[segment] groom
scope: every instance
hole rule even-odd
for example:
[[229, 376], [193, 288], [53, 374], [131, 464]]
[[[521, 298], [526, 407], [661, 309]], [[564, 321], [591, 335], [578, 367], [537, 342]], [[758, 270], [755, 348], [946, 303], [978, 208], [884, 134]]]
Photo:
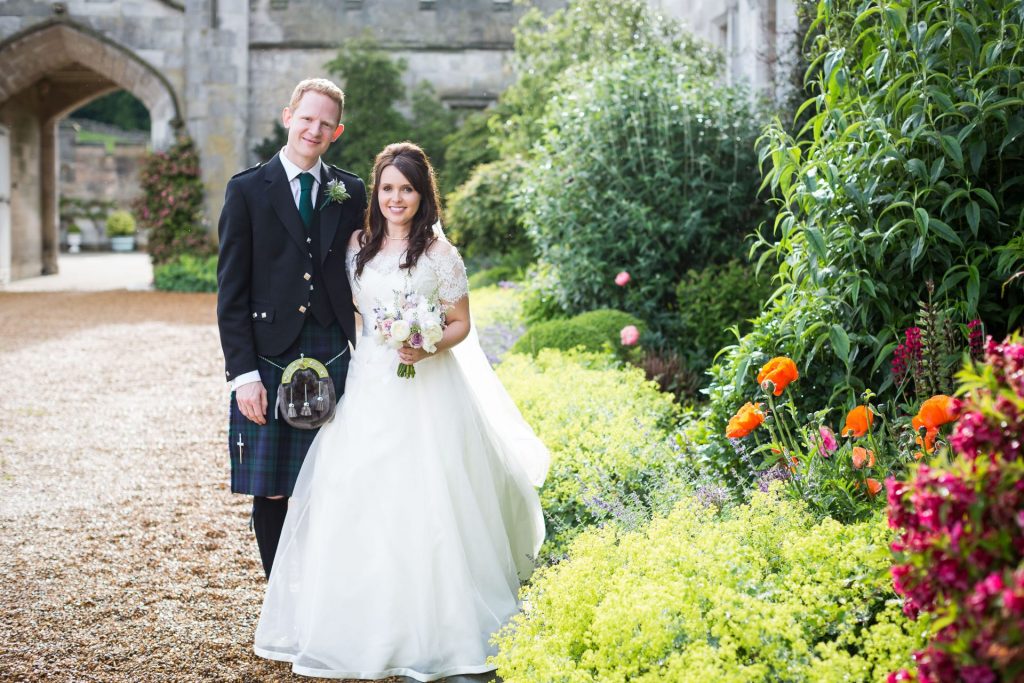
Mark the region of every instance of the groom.
[[[346, 245], [352, 232], [362, 227], [366, 205], [365, 185], [357, 176], [322, 162], [321, 157], [342, 132], [343, 92], [327, 79], [308, 79], [298, 83], [282, 116], [288, 143], [272, 160], [234, 176], [229, 182], [219, 224], [218, 300], [217, 309], [219, 332], [232, 392], [228, 432], [232, 491], [253, 496], [252, 521], [264, 570], [268, 579], [297, 474], [316, 431], [293, 428], [273, 412], [284, 368], [301, 356], [325, 362], [339, 398], [344, 389], [349, 343], [356, 343], [352, 297], [345, 270]], [[326, 194], [328, 183], [343, 183], [344, 193]]]

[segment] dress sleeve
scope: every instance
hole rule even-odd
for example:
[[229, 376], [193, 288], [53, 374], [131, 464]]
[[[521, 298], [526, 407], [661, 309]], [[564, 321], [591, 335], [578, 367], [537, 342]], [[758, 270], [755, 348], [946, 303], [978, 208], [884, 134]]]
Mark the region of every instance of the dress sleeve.
[[446, 240], [440, 239], [431, 248], [431, 259], [436, 273], [438, 284], [438, 296], [442, 304], [446, 306], [454, 305], [468, 294], [468, 280], [465, 266], [457, 249]]

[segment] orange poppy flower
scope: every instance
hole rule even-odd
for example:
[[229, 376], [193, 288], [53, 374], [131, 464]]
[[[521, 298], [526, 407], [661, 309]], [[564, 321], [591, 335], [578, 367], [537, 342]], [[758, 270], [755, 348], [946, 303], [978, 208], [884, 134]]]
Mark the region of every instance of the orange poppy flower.
[[788, 384], [798, 378], [799, 374], [795, 363], [787, 357], [774, 357], [760, 369], [757, 378], [758, 384], [766, 391], [772, 390], [774, 396], [780, 396]]
[[873, 497], [879, 493], [883, 487], [881, 483], [876, 480], [872, 478], [867, 478], [865, 482], [867, 489], [868, 494]]
[[936, 429], [941, 426], [957, 419], [960, 407], [960, 401], [949, 396], [940, 394], [927, 399], [921, 406], [917, 414], [911, 421], [916, 432], [923, 426], [929, 430]]
[[[916, 434], [915, 439], [916, 443], [922, 447], [925, 453], [932, 453], [934, 449], [934, 444], [939, 432], [939, 427], [957, 419], [961, 404], [959, 400], [946, 395], [939, 394], [927, 399], [921, 406], [917, 415], [912, 418], [912, 426]], [[923, 427], [925, 433], [922, 439], [921, 432]]]
[[856, 407], [849, 412], [846, 417], [846, 421], [842, 431], [843, 436], [852, 436], [856, 438], [862, 437], [869, 431], [874, 420], [874, 415], [867, 406], [862, 405]]
[[739, 410], [729, 421], [726, 432], [727, 438], [742, 438], [746, 436], [763, 423], [765, 416], [761, 409], [761, 404], [754, 404], [749, 402], [742, 406]]
[[857, 446], [852, 449], [852, 460], [853, 466], [857, 469], [862, 469], [866, 463], [868, 467], [875, 467], [875, 456], [873, 451]]

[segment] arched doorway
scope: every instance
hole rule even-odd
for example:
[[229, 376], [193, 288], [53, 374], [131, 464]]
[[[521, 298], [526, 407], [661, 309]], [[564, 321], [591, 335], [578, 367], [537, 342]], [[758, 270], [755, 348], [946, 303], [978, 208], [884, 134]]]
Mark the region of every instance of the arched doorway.
[[183, 121], [177, 96], [165, 77], [137, 55], [92, 30], [59, 17], [39, 24], [0, 42], [0, 129], [6, 128], [9, 143], [5, 158], [0, 158], [0, 176], [6, 166], [10, 180], [9, 211], [0, 211], [0, 262], [0, 286], [10, 280], [57, 272], [58, 247], [57, 124], [60, 119], [86, 102], [120, 88], [130, 92], [147, 106], [152, 123], [150, 140], [155, 150], [169, 146]]

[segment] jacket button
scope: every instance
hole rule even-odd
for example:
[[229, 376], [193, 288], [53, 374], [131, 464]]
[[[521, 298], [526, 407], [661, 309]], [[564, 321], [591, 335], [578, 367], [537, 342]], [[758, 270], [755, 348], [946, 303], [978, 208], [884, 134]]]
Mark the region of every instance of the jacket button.
[[266, 312], [262, 312], [260, 317], [264, 319], [267, 318], [267, 314]]
[[306, 306], [300, 306], [299, 305], [298, 310], [300, 313], [305, 313], [307, 309]]
[[307, 281], [311, 279], [311, 274], [309, 273], [305, 273], [303, 277]]
[[306, 243], [309, 244], [311, 243], [311, 238], [309, 237], [306, 238]]
[[252, 313], [252, 318], [255, 319], [257, 318], [257, 313], [255, 312]]

